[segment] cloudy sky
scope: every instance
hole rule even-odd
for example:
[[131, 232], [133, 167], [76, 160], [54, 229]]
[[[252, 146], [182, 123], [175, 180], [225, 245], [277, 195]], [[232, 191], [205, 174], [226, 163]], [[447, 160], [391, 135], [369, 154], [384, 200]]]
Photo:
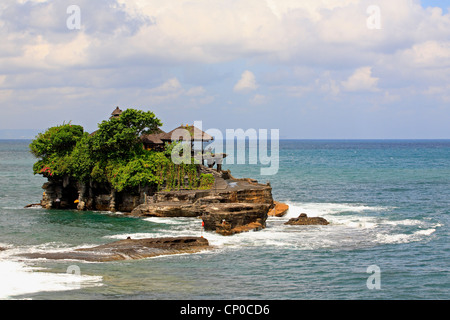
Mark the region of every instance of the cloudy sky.
[[[413, 138], [450, 138], [450, 16], [447, 1], [403, 0], [74, 0], [2, 0], [0, 4], [0, 131], [16, 129], [43, 129], [70, 121], [84, 126], [87, 131], [94, 131], [98, 122], [107, 119], [116, 106], [154, 111], [164, 124], [163, 129], [168, 131], [181, 124], [203, 121], [203, 129], [280, 129], [280, 138], [318, 139]], [[79, 13], [70, 5], [77, 5]]]

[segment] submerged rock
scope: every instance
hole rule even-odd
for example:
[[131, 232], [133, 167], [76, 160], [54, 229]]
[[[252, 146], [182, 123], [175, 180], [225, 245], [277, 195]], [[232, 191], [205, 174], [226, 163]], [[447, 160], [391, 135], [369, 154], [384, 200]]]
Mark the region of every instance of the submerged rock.
[[298, 218], [293, 218], [284, 224], [287, 225], [328, 225], [329, 223], [327, 220], [321, 217], [307, 217], [307, 214], [303, 213], [302, 212]]
[[39, 204], [30, 204], [25, 206], [24, 208], [42, 208], [42, 206], [39, 202]]
[[140, 259], [162, 255], [167, 255], [185, 253], [194, 253], [208, 248], [209, 244], [208, 240], [202, 237], [167, 237], [163, 238], [128, 239], [119, 241], [90, 248], [76, 249], [68, 252], [46, 253], [32, 253], [21, 256], [28, 258], [41, 258], [59, 260], [65, 259], [74, 260], [81, 260], [95, 262], [100, 262], [135, 259]]

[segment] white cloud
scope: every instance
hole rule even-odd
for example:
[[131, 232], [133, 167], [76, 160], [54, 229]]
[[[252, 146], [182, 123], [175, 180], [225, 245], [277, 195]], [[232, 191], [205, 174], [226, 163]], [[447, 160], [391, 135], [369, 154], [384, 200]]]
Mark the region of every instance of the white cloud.
[[151, 90], [152, 93], [174, 93], [182, 91], [182, 87], [180, 82], [179, 81], [176, 77], [169, 79], [159, 86], [152, 89]]
[[252, 98], [250, 100], [250, 104], [255, 105], [262, 105], [267, 103], [267, 97], [265, 95], [257, 94]]
[[233, 88], [235, 92], [247, 92], [252, 91], [257, 89], [258, 87], [255, 76], [251, 71], [247, 70], [242, 73], [242, 74], [240, 79]]
[[372, 67], [361, 67], [354, 72], [346, 81], [340, 82], [344, 90], [352, 92], [359, 91], [378, 91], [377, 84], [379, 82], [379, 78], [372, 77]]
[[303, 86], [299, 85], [297, 86], [284, 86], [280, 87], [286, 94], [292, 97], [296, 97], [298, 98], [302, 97], [313, 90], [313, 86]]
[[[426, 41], [443, 41], [450, 38], [450, 14], [444, 15], [440, 9], [424, 9], [414, 0], [378, 0], [383, 22], [383, 30], [368, 30], [366, 23], [368, 2], [360, 0], [312, 0], [308, 1], [286, 0], [209, 1], [167, 0], [162, 1], [130, 0], [107, 0], [101, 3], [84, 0], [79, 0], [82, 17], [82, 30], [69, 33], [65, 25], [65, 8], [70, 2], [66, 0], [55, 2], [27, 2], [21, 6], [9, 0], [4, 14], [0, 16], [0, 25], [6, 25], [0, 33], [7, 40], [0, 49], [0, 56], [13, 52], [19, 53], [13, 61], [16, 66], [19, 62], [29, 66], [86, 66], [99, 67], [114, 61], [118, 63], [151, 61], [167, 63], [194, 62], [211, 63], [224, 62], [247, 57], [257, 57], [266, 61], [282, 61], [296, 65], [320, 65], [333, 63], [340, 66], [344, 63], [352, 67], [367, 64], [377, 58], [377, 54], [414, 48], [413, 46]], [[8, 66], [11, 60], [10, 56], [0, 61]], [[421, 51], [434, 49], [418, 48]], [[437, 46], [437, 50], [448, 50]], [[41, 39], [38, 43], [33, 39]]]
[[204, 87], [200, 86], [198, 86], [196, 87], [190, 88], [186, 93], [186, 95], [191, 96], [200, 96], [204, 94], [205, 94], [206, 91]]
[[[357, 92], [361, 94], [354, 100], [366, 98], [365, 93], [378, 92], [370, 97], [377, 103], [416, 102], [408, 98], [408, 93], [415, 92], [425, 106], [441, 100], [450, 83], [450, 14], [444, 14], [440, 8], [423, 8], [419, 0], [378, 0], [374, 3], [363, 0], [251, 0], [241, 1], [219, 0], [108, 0], [100, 1], [78, 0], [82, 15], [81, 30], [66, 30], [66, 8], [73, 2], [69, 0], [50, 1], [40, 0], [3, 0], [0, 4], [0, 37], [4, 40], [0, 48], [0, 98], [6, 106], [18, 106], [16, 112], [23, 110], [23, 117], [28, 116], [33, 106], [75, 109], [80, 105], [122, 104], [135, 103], [157, 108], [201, 106], [205, 104], [221, 105], [230, 99], [230, 91], [249, 95], [241, 98], [252, 104], [274, 104], [278, 101], [297, 103], [302, 100], [303, 106], [324, 105], [332, 99], [334, 104], [343, 103], [342, 92]], [[370, 31], [367, 27], [367, 7], [371, 4], [379, 5], [383, 29]], [[10, 125], [11, 121], [0, 118], [0, 125]], [[50, 114], [41, 114], [41, 119], [49, 118]], [[242, 65], [252, 70], [243, 72]], [[237, 71], [240, 77], [232, 78]]]
[[174, 77], [167, 80], [159, 86], [147, 89], [141, 91], [141, 94], [147, 97], [148, 101], [152, 103], [152, 105], [160, 105], [169, 102], [173, 103], [180, 100], [185, 101], [189, 100], [189, 103], [184, 103], [183, 107], [187, 107], [194, 108], [214, 102], [215, 98], [213, 95], [209, 95], [206, 89], [202, 86], [198, 86], [187, 89], [185, 87], [176, 77]]
[[440, 67], [438, 68], [446, 67], [450, 67], [450, 41], [428, 41], [416, 44], [412, 48], [405, 50], [401, 53], [401, 59], [411, 64], [421, 68], [424, 67]]

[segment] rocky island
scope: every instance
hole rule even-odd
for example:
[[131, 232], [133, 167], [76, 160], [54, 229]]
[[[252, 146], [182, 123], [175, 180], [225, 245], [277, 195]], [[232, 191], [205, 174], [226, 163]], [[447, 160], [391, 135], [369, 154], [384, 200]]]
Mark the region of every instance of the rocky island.
[[[273, 201], [271, 183], [262, 184], [251, 178], [234, 178], [229, 170], [222, 170], [222, 161], [227, 154], [215, 154], [203, 148], [203, 142], [214, 140], [209, 135], [194, 126], [183, 125], [167, 133], [158, 128], [163, 124], [153, 113], [133, 109], [121, 110], [117, 107], [109, 119], [99, 123], [97, 131], [89, 134], [80, 126], [69, 123], [50, 128], [36, 137], [30, 145], [31, 152], [39, 159], [33, 167], [34, 173], [43, 175], [48, 180], [43, 186], [44, 191], [41, 202], [26, 207], [38, 206], [49, 209], [91, 210], [121, 212], [126, 215], [138, 217], [194, 217], [202, 219], [204, 230], [228, 236], [243, 232], [265, 229], [268, 216], [282, 217], [289, 211], [289, 205]], [[74, 259], [97, 262], [152, 257], [160, 255], [196, 252], [210, 248], [208, 241], [202, 237], [179, 237], [174, 238], [128, 239], [89, 248], [76, 249], [67, 252], [27, 254], [27, 258]], [[308, 218], [304, 213], [297, 218], [289, 219], [287, 225], [329, 224], [324, 218]], [[193, 150], [193, 141], [201, 141], [201, 150]]]
[[[191, 148], [188, 154], [182, 154], [185, 149], [178, 148], [184, 143], [211, 141], [213, 137], [193, 126], [183, 125], [166, 134], [159, 128], [162, 124], [153, 113], [130, 109], [123, 111], [116, 107], [109, 119], [99, 124], [99, 129], [88, 135], [81, 126], [69, 124], [51, 128], [37, 136], [30, 146], [32, 153], [40, 159], [34, 166], [34, 174], [41, 174], [49, 180], [43, 186], [44, 191], [40, 206], [47, 209], [66, 209], [112, 211], [120, 211], [127, 215], [143, 217], [202, 217], [205, 231], [215, 231], [223, 235], [230, 235], [245, 231], [265, 229], [268, 212], [275, 207], [270, 184], [262, 184], [250, 178], [238, 179], [233, 177], [229, 171], [222, 170], [221, 165], [224, 154], [215, 155], [202, 149], [196, 152]], [[172, 162], [174, 153], [184, 159], [182, 163], [176, 164]]]

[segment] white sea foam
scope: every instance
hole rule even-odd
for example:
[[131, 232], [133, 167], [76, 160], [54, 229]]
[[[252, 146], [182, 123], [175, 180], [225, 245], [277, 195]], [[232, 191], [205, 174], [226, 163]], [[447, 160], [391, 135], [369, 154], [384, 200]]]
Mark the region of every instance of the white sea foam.
[[153, 238], [160, 237], [160, 235], [156, 233], [127, 233], [125, 234], [120, 234], [105, 236], [103, 238], [111, 239], [115, 239], [122, 240], [126, 239], [129, 237], [133, 239], [138, 239]]
[[150, 217], [142, 219], [153, 223], [162, 224], [179, 224], [183, 222], [180, 222], [179, 218], [172, 218], [154, 217]]
[[72, 249], [65, 244], [56, 242], [51, 242], [42, 244], [39, 245], [21, 246], [5, 245], [1, 244], [0, 247], [6, 248], [8, 250], [0, 251], [0, 260], [14, 260], [21, 256], [28, 254], [38, 253], [55, 252], [64, 252]]
[[335, 203], [289, 203], [288, 201], [289, 210], [284, 219], [287, 220], [294, 217], [298, 217], [302, 213], [306, 213], [310, 217], [322, 217], [328, 220], [332, 225], [342, 225], [354, 228], [371, 229], [376, 228], [379, 222], [379, 219], [375, 217], [367, 215], [368, 212], [376, 212], [390, 209], [386, 207], [374, 207], [362, 205]]
[[8, 260], [0, 260], [0, 299], [14, 299], [15, 296], [40, 292], [76, 290], [85, 287], [99, 286], [102, 285], [102, 277], [70, 273], [56, 273], [44, 272], [45, 269], [27, 266], [24, 262]]
[[[262, 246], [280, 248], [293, 248], [301, 250], [311, 250], [321, 248], [354, 248], [389, 243], [398, 243], [421, 240], [432, 234], [434, 231], [427, 221], [415, 219], [392, 220], [390, 213], [391, 207], [371, 206], [360, 204], [326, 203], [311, 203], [287, 202], [290, 208], [288, 213], [283, 217], [269, 217], [266, 222], [266, 228], [256, 232], [251, 231], [231, 236], [223, 236], [212, 231], [202, 232], [201, 219], [191, 218], [145, 218], [144, 220], [154, 223], [170, 225], [170, 228], [153, 229], [154, 233], [141, 233], [112, 235], [105, 238], [124, 239], [128, 236], [134, 239], [158, 237], [196, 236], [204, 236], [216, 250], [233, 250], [245, 247], [257, 247]], [[305, 213], [310, 217], [323, 217], [331, 223], [327, 226], [290, 226], [283, 223], [294, 217], [298, 217], [301, 213]], [[415, 232], [415, 227], [424, 229]], [[412, 235], [404, 232], [414, 232]]]
[[313, 217], [328, 215], [332, 215], [346, 213], [361, 213], [368, 212], [381, 211], [390, 209], [389, 207], [385, 207], [377, 206], [378, 207], [363, 205], [356, 204], [336, 203], [300, 203], [286, 202], [289, 206], [289, 210], [286, 217], [290, 218], [294, 217], [298, 217], [300, 213], [306, 213], [308, 216]]
[[379, 243], [388, 244], [393, 244], [408, 243], [412, 242], [421, 241], [433, 234], [436, 230], [437, 229], [431, 228], [430, 229], [420, 230], [410, 234], [405, 234], [401, 233], [397, 234], [388, 234], [380, 233], [376, 235], [378, 244]]

